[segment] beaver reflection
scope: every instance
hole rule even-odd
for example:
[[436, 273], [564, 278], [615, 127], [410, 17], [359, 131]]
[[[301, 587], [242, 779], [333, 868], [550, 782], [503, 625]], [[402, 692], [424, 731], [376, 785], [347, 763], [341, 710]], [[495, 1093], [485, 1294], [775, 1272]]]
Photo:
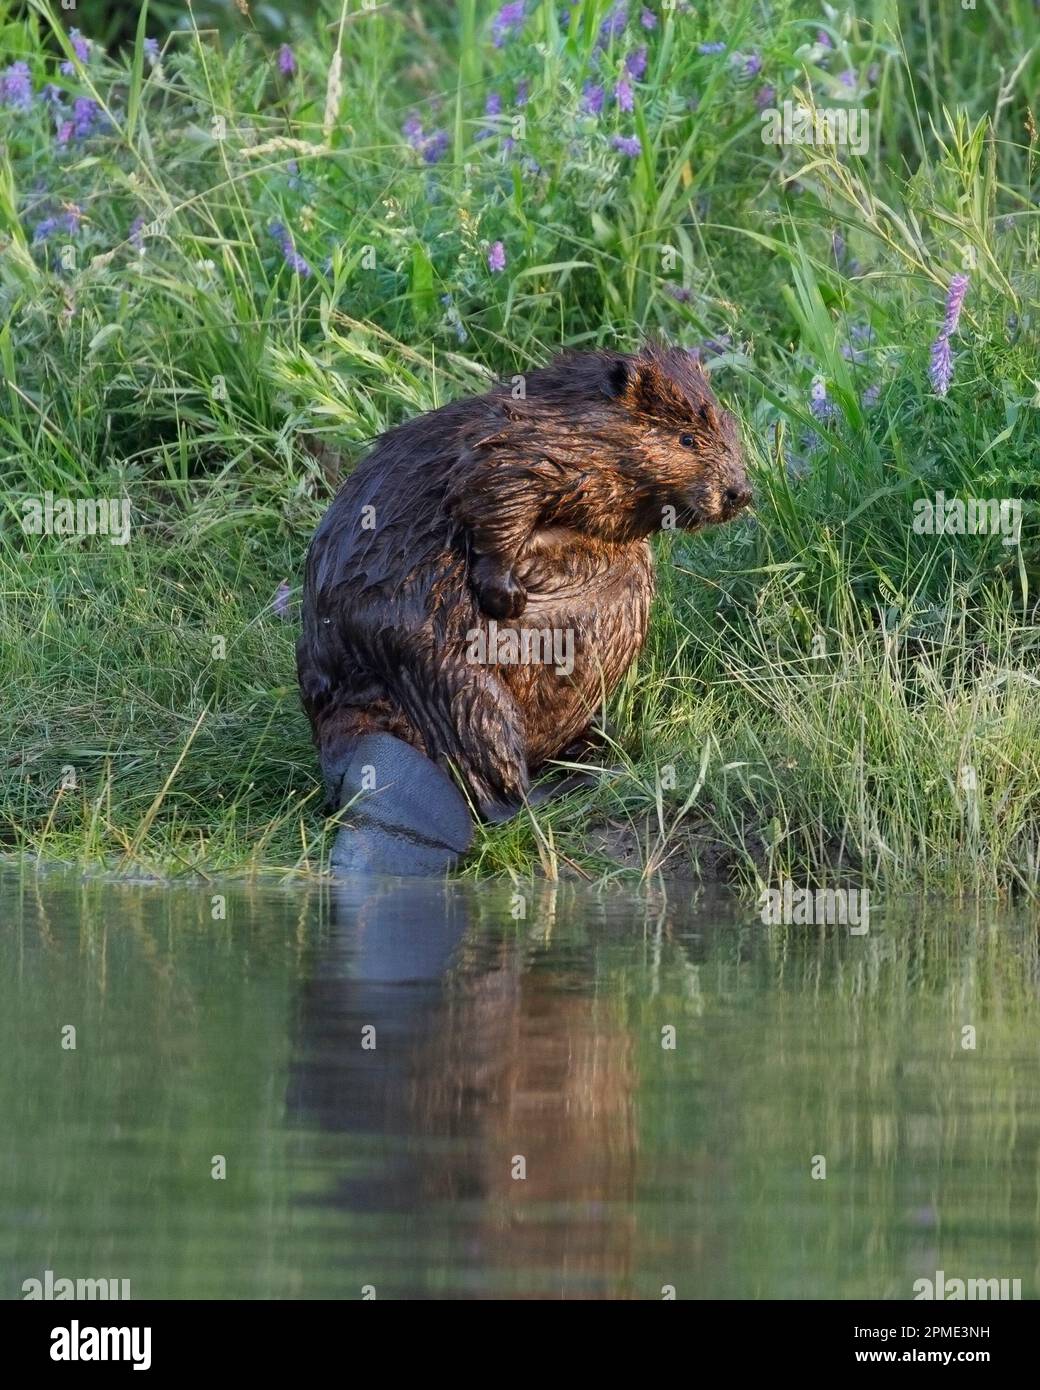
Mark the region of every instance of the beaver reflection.
[[[588, 971], [547, 966], [530, 926], [511, 922], [503, 896], [476, 931], [477, 899], [466, 885], [337, 886], [330, 932], [320, 948], [299, 1006], [290, 1109], [299, 1125], [356, 1136], [349, 1167], [318, 1200], [358, 1211], [407, 1215], [414, 1242], [404, 1294], [424, 1291], [426, 1258], [441, 1265], [439, 1296], [625, 1296], [632, 1274], [636, 1150], [634, 1045], [610, 1005], [578, 990]], [[375, 1028], [375, 1050], [362, 1048], [362, 1029]], [[520, 1157], [527, 1176], [516, 1179]]]

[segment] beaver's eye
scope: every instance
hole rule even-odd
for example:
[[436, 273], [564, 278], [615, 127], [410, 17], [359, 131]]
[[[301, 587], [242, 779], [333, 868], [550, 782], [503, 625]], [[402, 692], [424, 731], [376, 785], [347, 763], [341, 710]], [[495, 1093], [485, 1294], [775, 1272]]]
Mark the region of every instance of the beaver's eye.
[[695, 442], [693, 434], [686, 433], [680, 436], [680, 443], [683, 447], [692, 448]]

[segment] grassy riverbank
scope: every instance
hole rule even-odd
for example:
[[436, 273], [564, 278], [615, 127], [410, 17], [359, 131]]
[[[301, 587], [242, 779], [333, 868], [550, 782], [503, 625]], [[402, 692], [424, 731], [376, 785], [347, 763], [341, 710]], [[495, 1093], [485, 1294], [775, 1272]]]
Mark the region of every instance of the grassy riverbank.
[[[313, 525], [369, 438], [409, 415], [543, 360], [558, 345], [634, 344], [649, 330], [704, 351], [720, 395], [740, 413], [758, 490], [754, 517], [713, 535], [659, 542], [660, 597], [647, 653], [612, 705], [610, 764], [629, 768], [594, 790], [484, 835], [467, 872], [686, 867], [752, 884], [781, 877], [985, 895], [1035, 889], [1040, 868], [1040, 702], [1036, 496], [1040, 432], [1037, 135], [1027, 96], [1040, 90], [1040, 10], [1023, 0], [992, 10], [862, 2], [838, 16], [807, 1], [668, 9], [587, 1], [574, 7], [528, 0], [525, 14], [480, 3], [319, 10], [262, 32], [230, 5], [224, 31], [171, 31], [144, 12], [135, 43], [71, 43], [60, 10], [0, 3], [0, 475], [0, 849], [130, 873], [319, 872], [328, 844], [291, 658], [302, 560]], [[866, 150], [763, 143], [763, 111], [801, 102], [868, 115]], [[26, 500], [128, 498], [130, 539], [26, 532]], [[1014, 534], [932, 535], [914, 529], [914, 504], [938, 494], [1022, 504]], [[92, 38], [88, 2], [76, 22]]]

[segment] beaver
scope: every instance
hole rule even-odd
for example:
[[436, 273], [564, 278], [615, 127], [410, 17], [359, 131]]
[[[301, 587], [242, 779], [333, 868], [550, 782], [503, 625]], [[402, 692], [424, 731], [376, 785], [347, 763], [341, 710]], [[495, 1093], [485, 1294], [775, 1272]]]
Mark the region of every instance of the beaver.
[[[377, 760], [388, 755], [412, 808], [403, 816], [406, 832], [421, 841], [444, 806], [448, 783], [429, 769], [454, 770], [479, 817], [494, 822], [520, 809], [541, 767], [586, 745], [597, 711], [637, 657], [646, 635], [655, 580], [648, 536], [667, 526], [693, 530], [732, 519], [751, 501], [734, 417], [719, 405], [693, 353], [651, 342], [636, 351], [569, 351], [524, 377], [414, 418], [382, 435], [333, 500], [314, 536], [307, 557], [297, 671], [332, 805], [359, 789], [358, 742]], [[466, 830], [456, 818], [454, 832], [431, 842], [465, 843]]]

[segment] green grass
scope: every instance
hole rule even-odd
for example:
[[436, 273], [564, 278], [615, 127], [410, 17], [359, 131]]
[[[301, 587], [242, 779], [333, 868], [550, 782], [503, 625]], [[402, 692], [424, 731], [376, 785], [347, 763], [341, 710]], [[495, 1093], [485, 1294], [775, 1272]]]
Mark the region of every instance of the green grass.
[[[558, 4], [528, 0], [525, 27], [494, 47], [491, 4], [322, 8], [255, 30], [252, 18], [214, 3], [221, 27], [170, 32], [146, 12], [125, 36], [85, 3], [76, 22], [113, 45], [74, 65], [61, 10], [0, 3], [0, 67], [26, 61], [35, 91], [30, 109], [0, 108], [0, 850], [125, 874], [320, 873], [329, 847], [308, 733], [295, 691], [292, 649], [302, 561], [313, 525], [368, 441], [405, 417], [546, 359], [559, 345], [635, 344], [648, 332], [707, 350], [719, 393], [740, 415], [758, 493], [754, 517], [711, 535], [658, 542], [660, 594], [645, 655], [612, 702], [606, 765], [625, 768], [592, 791], [480, 836], [468, 873], [606, 873], [666, 868], [724, 875], [750, 888], [785, 874], [966, 895], [1037, 891], [1040, 819], [1036, 508], [1040, 403], [1037, 134], [1028, 94], [1040, 91], [1040, 11], [1030, 2], [960, 8], [863, 2], [836, 20], [807, 0], [712, 5], [709, 17], [652, 4], [658, 23], [599, 40], [611, 4], [582, 0], [563, 29]], [[766, 84], [783, 100], [866, 108], [871, 142], [863, 153], [763, 144], [757, 99]], [[22, 503], [51, 494], [130, 499], [131, 541], [25, 534]], [[1022, 499], [1021, 537], [915, 535], [912, 504], [941, 490], [949, 496]], [[953, 274], [970, 275], [947, 397], [930, 386], [929, 357]], [[630, 114], [608, 97], [627, 57], [648, 46]], [[104, 116], [58, 139], [76, 98], [97, 102]], [[294, 270], [270, 227], [286, 227], [309, 272]], [[812, 383], [823, 383], [832, 416], [821, 424], [810, 411]], [[586, 83], [609, 89], [598, 118], [582, 109]], [[417, 114], [431, 163], [401, 130]], [[298, 71], [281, 74], [275, 54], [290, 40]], [[64, 94], [58, 117], [40, 92], [50, 81]], [[501, 240], [507, 269], [491, 272], [487, 249]], [[639, 139], [637, 155], [614, 149], [614, 136]], [[273, 600], [290, 584], [289, 622]]]

